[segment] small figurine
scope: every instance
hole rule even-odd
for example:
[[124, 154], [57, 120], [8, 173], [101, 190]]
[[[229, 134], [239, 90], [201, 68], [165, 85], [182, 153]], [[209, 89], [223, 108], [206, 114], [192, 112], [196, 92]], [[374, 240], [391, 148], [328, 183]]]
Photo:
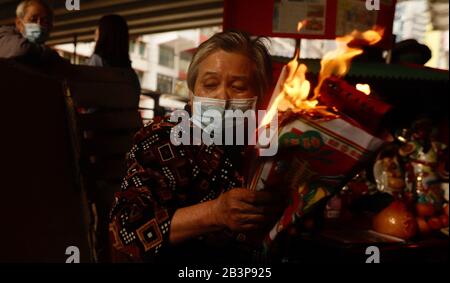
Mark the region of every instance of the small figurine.
[[394, 198], [398, 199], [403, 197], [405, 187], [404, 174], [402, 167], [399, 161], [398, 150], [398, 146], [394, 144], [389, 144], [380, 152], [374, 165], [373, 171], [378, 190], [384, 192], [388, 193], [394, 196]]
[[444, 199], [441, 187], [441, 178], [438, 172], [439, 158], [446, 147], [444, 144], [433, 140], [432, 133], [432, 122], [428, 119], [421, 119], [414, 122], [412, 126], [412, 131], [410, 140], [405, 142], [399, 149], [399, 155], [403, 157], [405, 164], [407, 190], [415, 194], [417, 203], [430, 204], [437, 208], [442, 207]]

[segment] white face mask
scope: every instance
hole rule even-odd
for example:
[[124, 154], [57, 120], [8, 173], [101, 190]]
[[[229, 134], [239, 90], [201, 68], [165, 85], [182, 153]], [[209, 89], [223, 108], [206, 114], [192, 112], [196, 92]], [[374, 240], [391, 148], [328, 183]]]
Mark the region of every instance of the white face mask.
[[216, 131], [221, 130], [228, 125], [236, 126], [233, 115], [232, 115], [231, 111], [224, 111], [227, 110], [240, 110], [244, 113], [248, 110], [255, 110], [256, 108], [257, 97], [240, 99], [218, 99], [205, 97], [201, 97], [193, 95], [193, 113], [192, 117], [193, 123], [205, 130], [210, 129]]
[[48, 39], [48, 33], [47, 29], [35, 23], [24, 23], [24, 37], [28, 39], [31, 43], [42, 44]]

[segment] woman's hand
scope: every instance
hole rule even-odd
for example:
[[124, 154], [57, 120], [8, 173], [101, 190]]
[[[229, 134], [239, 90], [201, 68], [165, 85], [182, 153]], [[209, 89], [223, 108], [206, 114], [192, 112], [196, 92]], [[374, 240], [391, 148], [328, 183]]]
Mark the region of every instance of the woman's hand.
[[239, 232], [260, 229], [274, 224], [274, 223], [279, 217], [284, 207], [281, 199], [278, 194], [271, 192], [259, 192], [241, 188], [235, 188], [220, 195], [214, 202], [212, 209], [212, 216], [216, 224], [222, 227], [230, 229], [232, 231]]
[[169, 238], [171, 244], [177, 244], [189, 239], [212, 232], [218, 231], [227, 228], [235, 232], [253, 231], [266, 229], [270, 229], [275, 222], [280, 216], [284, 208], [283, 198], [279, 191], [275, 192], [258, 192], [247, 189], [240, 188], [236, 188], [222, 194], [216, 199], [190, 206], [177, 209], [172, 219], [170, 229]]

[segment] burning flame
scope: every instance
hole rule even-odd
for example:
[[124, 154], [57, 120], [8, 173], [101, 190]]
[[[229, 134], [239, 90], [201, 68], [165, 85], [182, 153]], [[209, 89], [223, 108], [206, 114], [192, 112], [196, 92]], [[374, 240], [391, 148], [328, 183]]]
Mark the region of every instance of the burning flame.
[[[307, 67], [303, 64], [299, 64], [300, 50], [299, 44], [297, 44], [294, 57], [287, 65], [288, 75], [287, 75], [281, 92], [272, 103], [267, 113], [262, 120], [262, 125], [264, 126], [270, 123], [274, 115], [276, 115], [277, 110], [284, 111], [289, 109], [296, 110], [300, 110], [313, 108], [317, 105], [318, 101], [314, 100], [307, 100], [311, 88], [310, 83], [306, 78]], [[299, 30], [307, 24], [306, 20], [298, 22], [297, 30]]]
[[321, 61], [321, 69], [319, 75], [319, 82], [314, 91], [314, 98], [317, 98], [320, 94], [320, 89], [324, 80], [333, 75], [341, 77], [345, 76], [350, 69], [351, 61], [354, 57], [363, 53], [362, 47], [350, 47], [351, 43], [360, 43], [357, 45], [373, 45], [380, 41], [382, 38], [383, 31], [376, 28], [373, 30], [369, 30], [364, 32], [354, 31], [350, 34], [342, 37], [336, 38], [338, 44], [338, 48], [325, 54], [325, 55]]
[[366, 84], [357, 84], [356, 87], [356, 89], [366, 94], [366, 95], [370, 95], [371, 94], [371, 90], [370, 85]]
[[288, 109], [306, 109], [315, 107], [318, 101], [311, 101], [307, 99], [309, 95], [310, 89], [310, 82], [306, 78], [307, 67], [303, 64], [299, 64], [298, 60], [299, 54], [299, 49], [297, 49], [295, 57], [292, 61], [288, 63], [288, 74], [285, 82], [283, 86], [283, 92], [285, 98], [284, 103], [279, 105], [279, 110], [284, 111]]
[[306, 26], [308, 21], [306, 20], [302, 20], [304, 21], [299, 21], [297, 25], [297, 29], [298, 33], [304, 26]]
[[[340, 77], [344, 76], [349, 70], [351, 61], [355, 56], [359, 55], [364, 51], [359, 47], [351, 47], [352, 43], [359, 46], [364, 45], [373, 45], [380, 41], [382, 37], [382, 31], [376, 29], [363, 32], [354, 31], [350, 34], [336, 39], [338, 43], [338, 48], [326, 54], [321, 61], [321, 69], [319, 75], [319, 82], [314, 91], [313, 97], [308, 99], [311, 87], [310, 83], [306, 78], [307, 66], [299, 63], [300, 47], [298, 43], [297, 44], [294, 57], [287, 65], [288, 74], [285, 80], [281, 91], [273, 100], [267, 113], [263, 118], [261, 123], [262, 127], [268, 125], [278, 110], [283, 111], [290, 110], [294, 112], [308, 111], [313, 109], [319, 111], [324, 110], [317, 106], [320, 89], [324, 80], [333, 75]], [[308, 23], [305, 20], [298, 23], [298, 31]], [[370, 94], [370, 86], [367, 85], [362, 91], [367, 94]]]

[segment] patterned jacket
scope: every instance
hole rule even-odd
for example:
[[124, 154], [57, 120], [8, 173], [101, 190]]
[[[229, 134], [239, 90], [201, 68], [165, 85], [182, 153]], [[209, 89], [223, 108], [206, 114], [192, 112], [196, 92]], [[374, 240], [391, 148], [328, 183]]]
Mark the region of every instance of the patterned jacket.
[[[142, 261], [151, 262], [160, 261], [164, 258], [168, 261], [175, 260], [178, 253], [183, 247], [171, 247], [169, 243], [169, 228], [173, 214], [178, 208], [188, 206], [213, 199], [223, 192], [235, 187], [242, 187], [243, 183], [242, 171], [243, 159], [243, 152], [242, 147], [209, 146], [205, 145], [184, 145], [174, 146], [170, 140], [171, 129], [176, 125], [166, 119], [157, 117], [138, 132], [135, 136], [134, 145], [127, 156], [127, 175], [123, 180], [121, 192], [116, 194], [110, 217], [110, 223], [109, 227], [111, 247], [114, 261]], [[195, 240], [196, 244], [193, 249], [186, 249], [188, 254], [202, 254], [197, 247], [200, 242], [208, 254], [208, 246], [220, 246], [225, 250], [231, 251], [226, 245], [234, 242], [236, 238], [225, 232], [221, 232], [216, 235], [207, 235]], [[212, 250], [211, 254], [219, 255]]]

